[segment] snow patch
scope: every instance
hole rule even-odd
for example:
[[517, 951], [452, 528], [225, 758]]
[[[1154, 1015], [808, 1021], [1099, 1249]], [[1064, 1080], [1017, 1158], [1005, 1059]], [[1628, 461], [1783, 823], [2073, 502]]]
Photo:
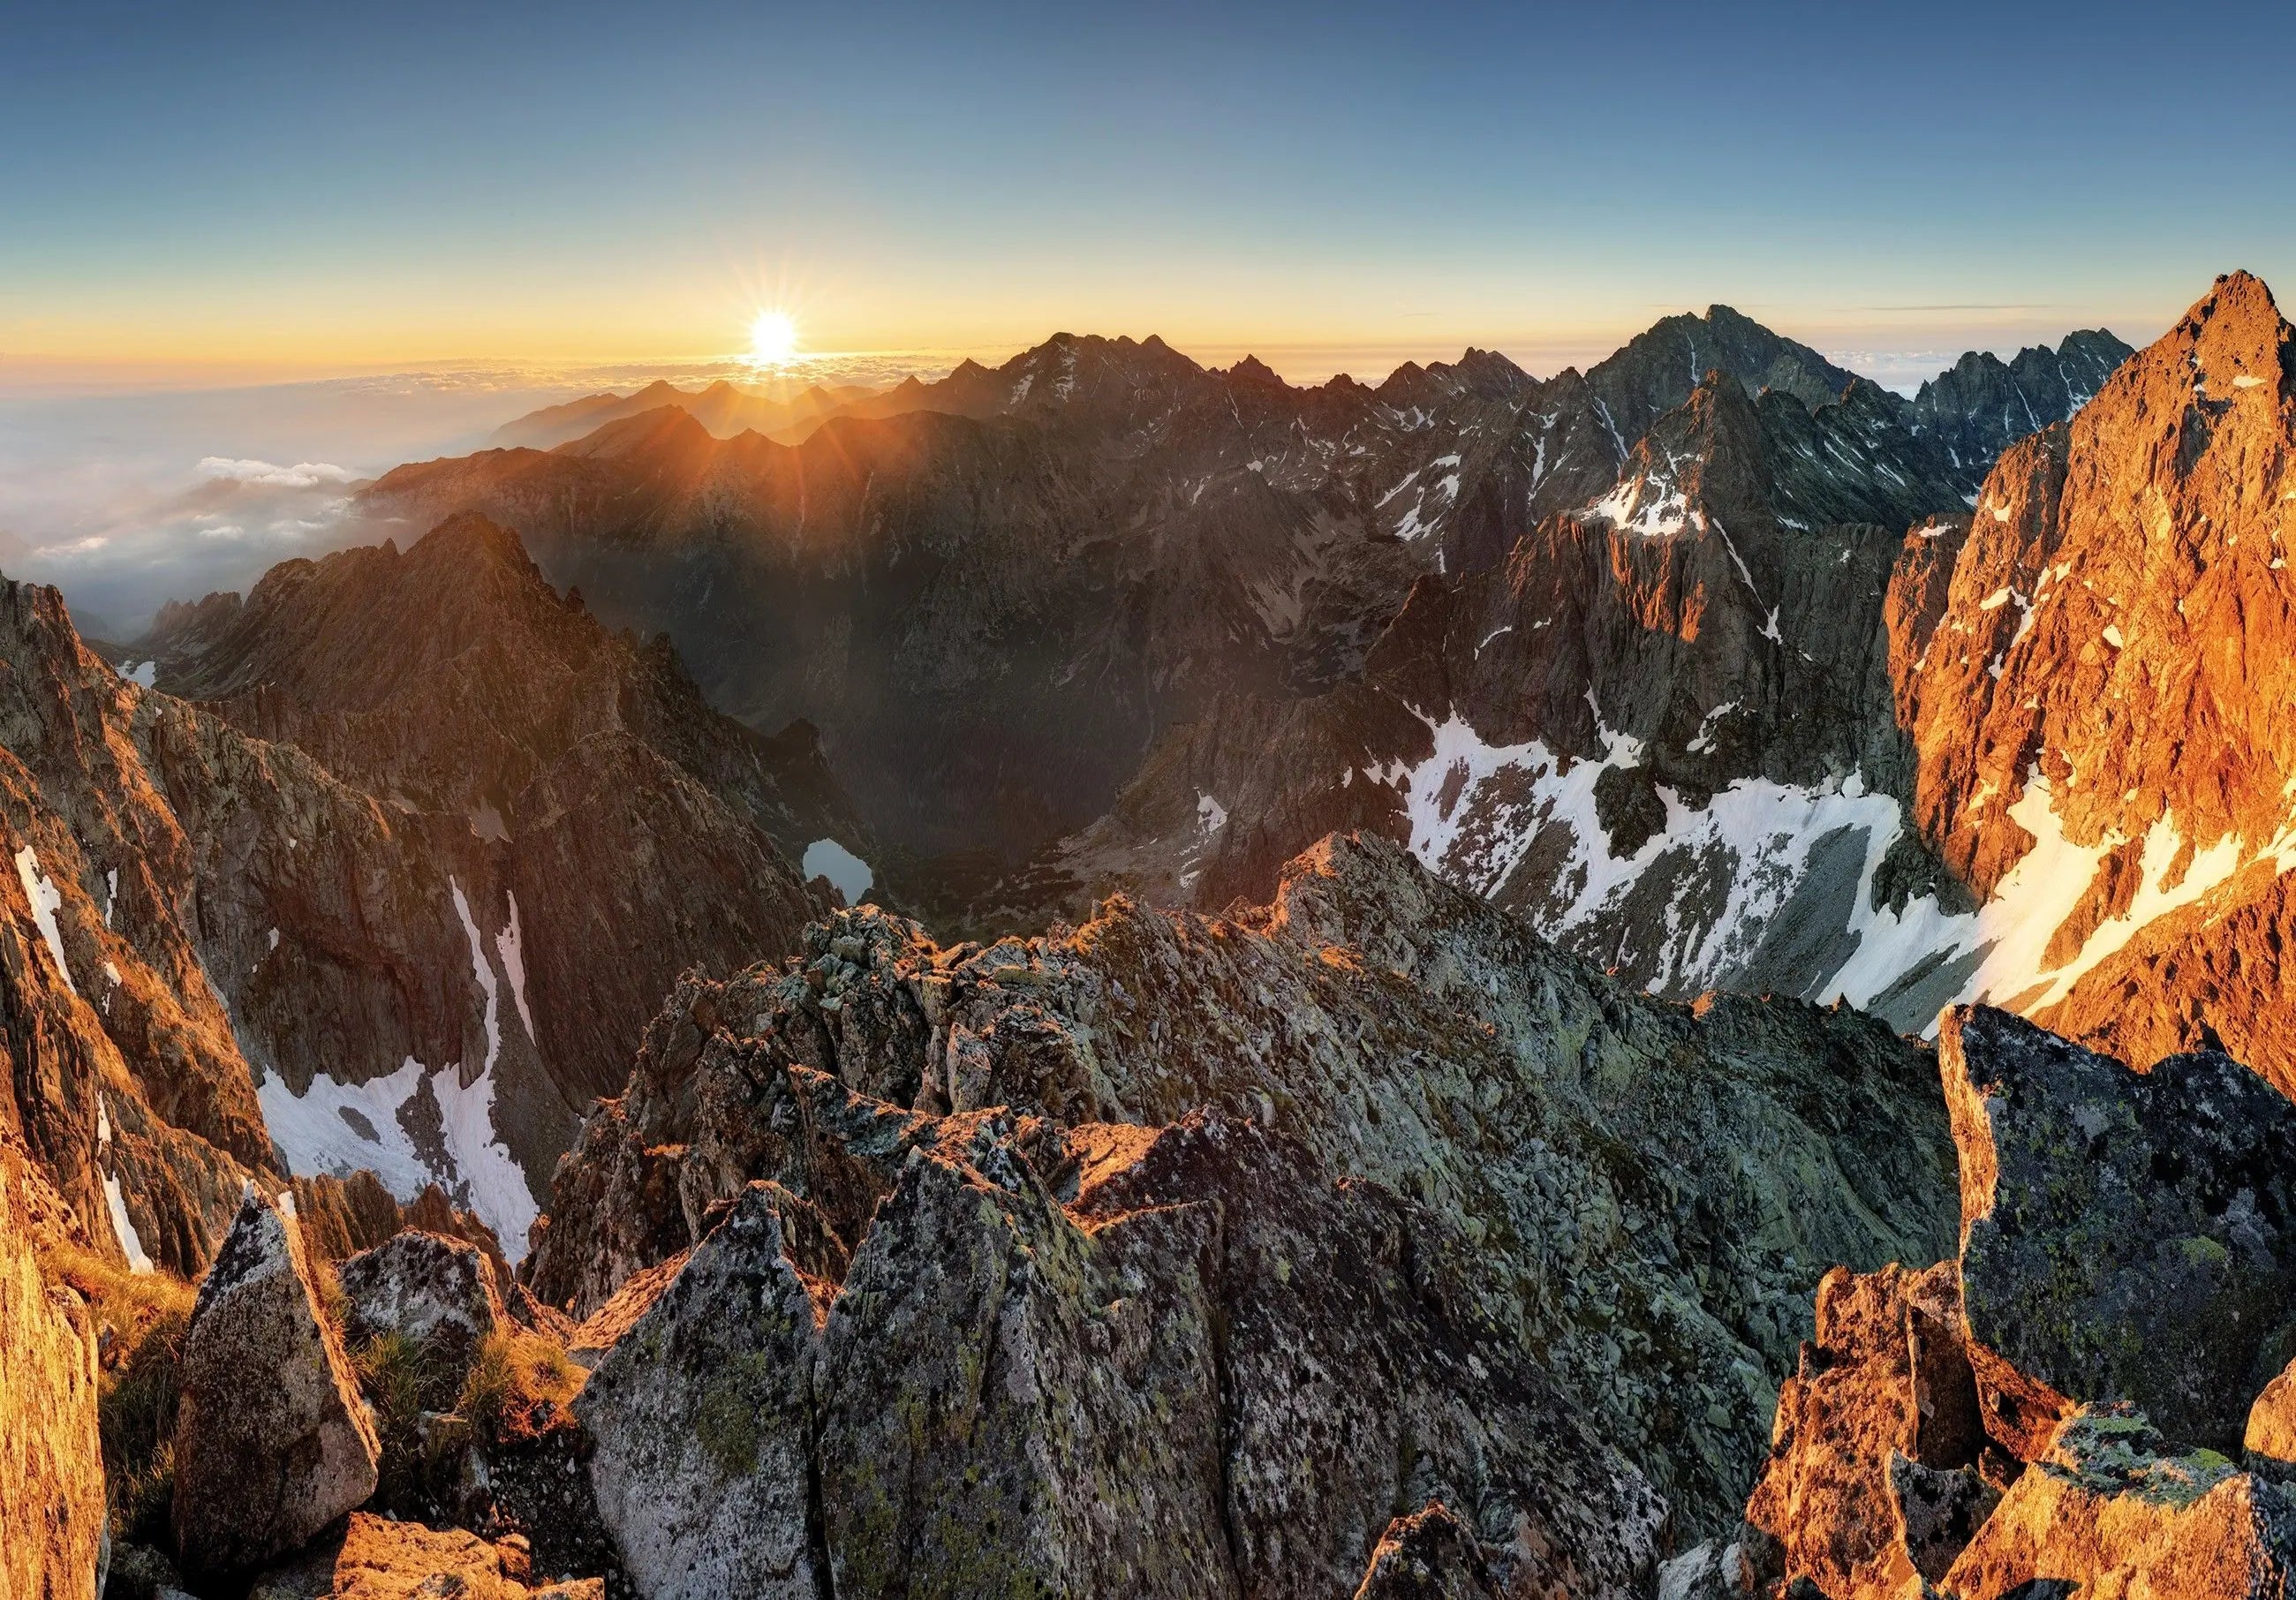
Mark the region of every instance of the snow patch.
[[1761, 779], [1739, 779], [1695, 810], [1662, 785], [1656, 791], [1667, 812], [1664, 825], [1628, 857], [1616, 856], [1596, 811], [1595, 788], [1604, 771], [1641, 765], [1641, 743], [1602, 728], [1607, 752], [1602, 761], [1560, 759], [1539, 741], [1494, 747], [1454, 711], [1439, 724], [1423, 715], [1435, 743], [1433, 754], [1399, 774], [1414, 855], [1446, 877], [1486, 896], [1497, 892], [1538, 842], [1554, 828], [1567, 829], [1550, 902], [1531, 914], [1547, 938], [1567, 937], [1617, 908], [1662, 859], [1674, 868], [1693, 860], [1726, 874], [1715, 915], [1692, 919], [1670, 907], [1652, 981], [1672, 993], [1706, 987], [1752, 956], [1771, 920], [1806, 880], [1814, 846], [1844, 828], [1864, 829], [1867, 841], [1858, 898], [1863, 907], [1881, 860], [1901, 823], [1896, 800], [1867, 791], [1855, 772], [1834, 785], [1807, 789]]
[[[501, 1038], [499, 981], [486, 958], [484, 942], [460, 882], [449, 877], [450, 891], [469, 944], [473, 978], [483, 996], [486, 1051], [481, 1068], [467, 1085], [457, 1063], [430, 1071], [410, 1055], [398, 1071], [358, 1084], [345, 1084], [316, 1072], [308, 1091], [299, 1097], [276, 1073], [266, 1072], [257, 1092], [267, 1127], [291, 1172], [307, 1176], [326, 1172], [341, 1177], [361, 1168], [370, 1169], [396, 1197], [407, 1202], [434, 1181], [493, 1227], [513, 1264], [521, 1257], [538, 1210], [521, 1169], [498, 1136], [493, 1113]], [[402, 1117], [426, 1082], [442, 1118], [439, 1148], [426, 1153], [417, 1147]]]
[[484, 955], [485, 946], [465, 896], [457, 881], [450, 876], [450, 892], [468, 943], [474, 981], [482, 993], [484, 1005], [483, 1023], [487, 1041], [481, 1075], [490, 1077], [500, 1054], [501, 1035], [498, 983], [495, 972]]
[[[291, 1172], [299, 1176], [332, 1175], [342, 1178], [363, 1168], [371, 1170], [396, 1199], [411, 1201], [434, 1181], [492, 1227], [513, 1265], [525, 1254], [529, 1229], [538, 1213], [523, 1174], [493, 1128], [494, 1081], [488, 1072], [465, 1087], [456, 1064], [430, 1071], [411, 1055], [392, 1073], [352, 1085], [316, 1072], [306, 1094], [298, 1096], [275, 1072], [266, 1073], [257, 1090], [266, 1125]], [[443, 1149], [428, 1154], [418, 1150], [400, 1116], [427, 1082], [443, 1116]]]
[[515, 895], [506, 891], [509, 907], [508, 924], [494, 936], [496, 949], [510, 979], [513, 1001], [529, 1041], [537, 1039], [526, 993], [526, 975], [522, 954], [522, 936]]
[[1670, 456], [1664, 465], [1624, 480], [1588, 508], [1587, 514], [1608, 521], [1619, 531], [1660, 538], [1680, 535], [1690, 521], [1686, 496], [1677, 477], [1678, 464]]
[[40, 869], [35, 847], [28, 843], [14, 854], [15, 868], [38, 930], [69, 991], [78, 993], [66, 960], [55, 913], [62, 905], [61, 890]]
[[155, 1272], [155, 1264], [146, 1252], [127, 1209], [120, 1181], [117, 1176], [106, 1174], [102, 1180], [111, 1226], [133, 1275], [146, 1275]]

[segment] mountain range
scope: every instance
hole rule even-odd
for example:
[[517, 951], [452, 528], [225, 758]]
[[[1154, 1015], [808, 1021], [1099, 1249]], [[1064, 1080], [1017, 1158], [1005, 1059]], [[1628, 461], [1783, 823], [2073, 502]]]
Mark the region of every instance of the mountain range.
[[[1589, 370], [1536, 379], [1496, 353], [1302, 388], [1250, 359], [1210, 370], [1157, 341], [1059, 335], [1007, 362], [874, 390], [603, 394], [512, 422], [480, 454], [401, 466], [358, 491], [363, 515], [402, 533], [163, 610], [145, 638], [95, 653], [52, 589], [0, 589], [1, 996], [12, 1071], [1, 1115], [0, 1423], [45, 1443], [0, 1475], [0, 1509], [45, 1496], [45, 1559], [109, 1561], [239, 1591], [316, 1560], [316, 1593], [357, 1594], [358, 1563], [477, 1562], [503, 1593], [931, 1593], [1826, 1595], [2269, 1592], [2296, 1562], [2295, 1448], [2275, 1433], [2296, 1352], [2284, 876], [2296, 859], [2284, 543], [2296, 488], [2296, 336], [2259, 280], [2228, 274], [2144, 350], [2093, 331], [2005, 361], [1973, 352], [1906, 399], [1723, 307], [1662, 321]], [[120, 1431], [122, 1374], [153, 1361], [182, 1401], [140, 1446]], [[101, 1420], [109, 1489], [63, 1465]], [[205, 1277], [196, 1305], [167, 1323], [151, 1285]]]

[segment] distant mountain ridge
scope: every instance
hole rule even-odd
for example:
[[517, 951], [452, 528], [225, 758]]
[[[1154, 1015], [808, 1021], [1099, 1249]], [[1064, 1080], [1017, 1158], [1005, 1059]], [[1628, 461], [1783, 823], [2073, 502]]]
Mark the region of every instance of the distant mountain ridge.
[[811, 385], [794, 396], [780, 398], [719, 379], [697, 390], [682, 390], [661, 379], [627, 395], [607, 391], [539, 409], [500, 426], [488, 437], [488, 447], [551, 448], [581, 437], [611, 422], [666, 406], [685, 411], [720, 438], [751, 430], [773, 437], [801, 434], [817, 422], [878, 392], [870, 385]]
[[1347, 377], [1296, 388], [1252, 358], [1208, 370], [1160, 341], [1060, 334], [992, 369], [970, 361], [931, 384], [914, 380], [851, 404], [791, 446], [758, 437], [718, 438], [687, 410], [668, 406], [622, 417], [550, 452], [504, 451], [398, 468], [361, 495], [364, 510], [422, 525], [467, 506], [518, 529], [552, 577], [597, 596], [610, 620], [668, 631], [714, 702], [760, 728], [802, 718], [821, 728], [827, 755], [885, 842], [920, 859], [983, 851], [1006, 865], [1104, 812], [1163, 730], [1199, 718], [1220, 694], [1310, 695], [1352, 678], [1417, 578], [1495, 570], [1544, 517], [1588, 505], [1614, 486], [1636, 441], [1716, 370], [1771, 406], [1777, 447], [1884, 459], [1898, 476], [1834, 496], [1824, 472], [1791, 473], [1803, 501], [1783, 514], [1813, 525], [1864, 516], [1901, 522], [1960, 505], [1966, 474], [1916, 427], [1912, 406], [1730, 310], [1664, 321], [1588, 372], [1538, 380], [1494, 352], [1395, 370], [1374, 390]]

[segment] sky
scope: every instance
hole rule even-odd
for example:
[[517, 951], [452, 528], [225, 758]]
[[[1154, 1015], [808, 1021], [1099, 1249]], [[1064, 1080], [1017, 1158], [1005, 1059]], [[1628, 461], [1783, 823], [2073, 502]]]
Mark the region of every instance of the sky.
[[1254, 351], [1298, 379], [1493, 346], [1538, 372], [1595, 358], [1662, 313], [1724, 301], [1870, 372], [2104, 324], [2141, 342], [2234, 265], [2296, 283], [2296, 97], [2284, 92], [2296, 9], [2280, 6], [1693, 4], [978, 6], [415, 4], [381, 6], [83, 4], [0, 9], [0, 390], [213, 385], [445, 367], [711, 361], [738, 353], [757, 309], [788, 308], [808, 350], [1009, 353], [1058, 330], [1160, 334], [1209, 360]]
[[806, 377], [869, 381], [1006, 357], [1054, 332], [1153, 334], [1213, 365], [1255, 353], [1297, 382], [1496, 348], [1538, 374], [1596, 360], [1660, 316], [1724, 302], [1906, 391], [1970, 348], [2002, 352], [2100, 324], [2142, 345], [2233, 266], [2296, 284], [2296, 97], [2284, 92], [2296, 8], [2281, 6], [1674, 4], [1102, 6], [642, 4], [124, 6], [0, 5], [0, 570], [60, 585], [90, 633], [130, 639], [162, 600], [248, 585], [274, 562], [397, 531], [357, 526], [353, 486], [399, 462], [478, 449], [501, 422], [578, 392], [738, 373], [753, 318], [780, 308], [798, 322]]

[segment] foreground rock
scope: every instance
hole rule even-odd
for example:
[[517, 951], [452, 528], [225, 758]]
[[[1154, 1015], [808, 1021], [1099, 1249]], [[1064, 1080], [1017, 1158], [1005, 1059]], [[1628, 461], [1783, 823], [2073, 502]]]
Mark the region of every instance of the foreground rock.
[[2288, 1361], [2296, 1318], [2296, 1104], [2221, 1053], [2172, 1057], [2142, 1074], [2002, 1013], [1979, 1007], [1949, 1013], [1940, 1034], [1940, 1065], [1961, 1160], [1964, 1296], [1973, 1361], [1987, 1392], [1989, 1427], [2027, 1457], [2038, 1453], [2054, 1424], [2078, 1403], [2131, 1400], [2174, 1440], [2237, 1453], [2255, 1396]]
[[[1097, 1124], [1062, 1132], [1044, 1118], [995, 1111], [900, 1120], [912, 1136], [848, 1259], [821, 1210], [775, 1182], [749, 1184], [691, 1254], [632, 1280], [576, 1411], [594, 1445], [588, 1473], [623, 1566], [640, 1595], [1114, 1594], [1172, 1596], [1347, 1595], [1359, 1584], [1398, 1503], [1467, 1505], [1457, 1561], [1511, 1592], [1628, 1597], [1648, 1584], [1667, 1514], [1663, 1501], [1500, 1325], [1468, 1243], [1434, 1214], [1371, 1183], [1333, 1184], [1304, 1149], [1250, 1122], [1201, 1113], [1165, 1130]], [[849, 1102], [821, 1127], [868, 1129], [886, 1109], [824, 1081], [815, 1092]]]
[[344, 1333], [352, 1344], [393, 1333], [455, 1369], [465, 1367], [478, 1345], [509, 1321], [491, 1260], [475, 1244], [430, 1233], [409, 1229], [343, 1262], [339, 1273], [346, 1301]]
[[937, 1148], [913, 1155], [857, 1252], [828, 1322], [820, 1394], [825, 1527], [839, 1593], [1099, 1593], [1172, 1596], [1237, 1595], [1240, 1574], [1220, 1530], [1238, 1505], [1222, 1506], [1224, 1418], [1212, 1339], [1217, 1292], [1204, 1274], [1220, 1243], [1210, 1208], [1189, 1205], [1135, 1221], [1112, 1216], [1090, 1227], [1062, 1210], [1024, 1146], [1037, 1143], [1039, 1161], [1057, 1162], [1061, 1146], [996, 1114], [951, 1119]]
[[105, 1545], [105, 1488], [98, 1448], [95, 1336], [85, 1306], [70, 1292], [48, 1286], [35, 1252], [36, 1238], [64, 1219], [63, 1202], [0, 1130], [0, 1596], [34, 1600], [94, 1594]]
[[491, 1544], [461, 1530], [437, 1530], [360, 1514], [353, 1515], [333, 1569], [331, 1600], [605, 1600], [605, 1586], [596, 1579], [537, 1587], [529, 1586], [529, 1563], [521, 1546]]
[[2001, 1600], [2038, 1581], [2064, 1585], [2059, 1593], [2199, 1597], [2284, 1596], [2296, 1573], [2296, 1504], [2274, 1485], [2237, 1470], [2214, 1451], [2174, 1449], [2140, 1415], [2084, 1410], [2062, 1424], [2044, 1456], [2021, 1476], [1943, 1578], [1941, 1587], [1958, 1600]]
[[823, 1583], [808, 1522], [816, 1451], [812, 1387], [818, 1345], [814, 1304], [784, 1250], [782, 1210], [804, 1204], [772, 1185], [754, 1184], [607, 1353], [575, 1402], [575, 1413], [595, 1446], [589, 1467], [600, 1518], [613, 1537], [631, 1581], [645, 1600], [701, 1600], [728, 1595], [812, 1600]]
[[[2285, 1487], [2296, 1453], [2296, 1366], [2283, 1366], [2292, 1322], [2286, 1243], [2295, 1110], [2262, 1079], [2217, 1054], [2173, 1058], [2142, 1074], [2010, 1016], [1980, 1006], [1946, 1014], [1939, 1060], [1962, 1161], [1963, 1245], [1959, 1259], [1921, 1272], [1830, 1273], [1818, 1292], [1816, 1339], [1780, 1396], [1773, 1450], [1735, 1539], [1704, 1546], [1668, 1567], [1661, 1591], [1672, 1600], [1816, 1592], [1833, 1600], [1998, 1600], [2070, 1596], [2285, 1596], [2296, 1564], [2296, 1502]], [[2153, 1425], [2148, 1406], [2177, 1418], [2176, 1432]]]
[[1505, 1593], [1637, 1594], [1648, 1584], [1668, 1515], [1665, 1505], [1508, 1329], [1506, 1298], [1481, 1270], [1480, 1247], [1439, 1214], [1367, 1182], [1320, 1180], [1307, 1150], [1251, 1121], [1199, 1112], [1144, 1138], [1136, 1130], [1078, 1130], [1069, 1145], [1084, 1168], [1076, 1210], [1096, 1222], [1170, 1226], [1179, 1207], [1215, 1202], [1218, 1247], [1208, 1276], [1218, 1332], [1228, 1527], [1244, 1594], [1346, 1592], [1398, 1504], [1472, 1507], [1469, 1523]]
[[295, 1220], [266, 1197], [250, 1192], [203, 1284], [184, 1341], [180, 1374], [181, 1399], [175, 1443], [174, 1529], [186, 1570], [207, 1571], [245, 1569], [300, 1547], [373, 1494], [377, 1485], [378, 1444], [371, 1418], [351, 1377], [340, 1334], [323, 1310]]
[[1782, 1389], [1772, 1456], [1747, 1506], [1746, 1522], [1761, 1538], [1751, 1542], [1786, 1574], [1808, 1577], [1834, 1599], [1895, 1595], [1941, 1577], [1997, 1497], [1975, 1470], [1985, 1443], [1969, 1361], [1961, 1342], [1959, 1301], [1949, 1262], [1916, 1275], [1894, 1267], [1858, 1278], [1837, 1269], [1819, 1287], [1815, 1344], [1805, 1349], [1801, 1371]]
[[[1393, 844], [1336, 837], [1292, 865], [1275, 904], [1221, 920], [1152, 911], [1119, 898], [1074, 933], [942, 949], [906, 921], [865, 910], [815, 925], [804, 964], [682, 986], [650, 1032], [627, 1095], [601, 1110], [563, 1169], [528, 1281], [541, 1300], [588, 1317], [634, 1276], [694, 1245], [715, 1206], [761, 1177], [803, 1194], [857, 1250], [875, 1209], [947, 1112], [1004, 1104], [1063, 1129], [1097, 1122], [1164, 1127], [1204, 1106], [1286, 1135], [1324, 1182], [1365, 1178], [1442, 1218], [1473, 1244], [1472, 1282], [1491, 1312], [1668, 1499], [1685, 1529], [1718, 1531], [1742, 1507], [1824, 1263], [1931, 1262], [1952, 1249], [1950, 1146], [1928, 1054], [1854, 1013], [1724, 997], [1687, 1008], [1634, 997], [1542, 942], [1519, 920], [1439, 882]], [[1369, 1507], [1348, 1584], [1399, 1502]]]

